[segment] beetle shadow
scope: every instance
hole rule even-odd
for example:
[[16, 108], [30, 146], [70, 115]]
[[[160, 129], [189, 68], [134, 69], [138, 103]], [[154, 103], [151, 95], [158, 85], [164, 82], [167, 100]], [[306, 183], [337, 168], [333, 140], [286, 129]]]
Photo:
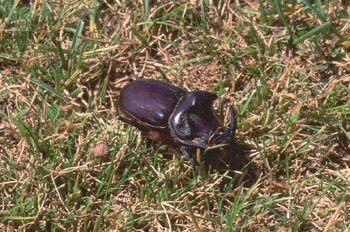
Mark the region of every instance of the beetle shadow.
[[223, 154], [218, 154], [218, 152], [208, 152], [203, 155], [204, 165], [204, 172], [209, 174], [216, 172], [220, 174], [224, 174], [229, 177], [222, 181], [221, 188], [223, 187], [234, 179], [234, 189], [242, 185], [245, 187], [249, 187], [253, 185], [257, 180], [259, 176], [259, 169], [258, 169], [250, 156], [255, 147], [242, 141], [237, 141], [239, 142], [234, 143], [228, 151]]
[[[200, 175], [202, 176], [206, 176], [210, 174], [216, 173], [227, 176], [229, 178], [223, 178], [220, 184], [220, 189], [223, 190], [230, 182], [234, 181], [233, 187], [234, 189], [240, 186], [249, 187], [256, 183], [259, 176], [259, 169], [253, 161], [250, 155], [255, 148], [253, 145], [246, 143], [242, 140], [238, 140], [228, 149], [223, 149], [222, 151], [214, 150], [209, 150], [201, 155], [202, 160], [198, 174], [194, 169], [193, 171], [196, 178]], [[146, 151], [149, 155], [158, 151], [165, 158], [171, 159], [173, 155], [182, 156], [181, 152], [176, 149], [161, 142], [157, 142], [147, 139], [145, 139], [146, 145], [150, 150]], [[195, 149], [189, 149], [193, 157], [195, 153]]]

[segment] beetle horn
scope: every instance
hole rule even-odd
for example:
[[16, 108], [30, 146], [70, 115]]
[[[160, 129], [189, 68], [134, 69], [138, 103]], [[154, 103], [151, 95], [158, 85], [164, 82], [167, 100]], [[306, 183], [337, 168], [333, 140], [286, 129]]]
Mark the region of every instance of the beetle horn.
[[230, 118], [230, 123], [228, 127], [224, 128], [218, 128], [220, 129], [216, 131], [210, 139], [209, 144], [209, 145], [213, 146], [220, 144], [224, 144], [224, 143], [228, 144], [232, 144], [235, 133], [236, 127], [236, 118], [234, 110], [232, 106], [232, 105], [229, 106]]

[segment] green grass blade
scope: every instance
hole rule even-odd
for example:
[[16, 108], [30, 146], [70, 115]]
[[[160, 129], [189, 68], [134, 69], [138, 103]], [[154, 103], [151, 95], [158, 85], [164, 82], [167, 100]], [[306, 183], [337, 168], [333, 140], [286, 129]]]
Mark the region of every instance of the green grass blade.
[[303, 0], [303, 3], [310, 8], [313, 12], [314, 13], [316, 14], [319, 19], [321, 19], [324, 24], [328, 23], [330, 24], [329, 26], [332, 32], [336, 34], [338, 38], [339, 37], [343, 42], [345, 39], [346, 38], [342, 35], [340, 33], [333, 25], [328, 22], [323, 13], [320, 12], [322, 11], [319, 11], [312, 6], [308, 0]]
[[285, 27], [289, 27], [289, 24], [283, 13], [283, 10], [281, 6], [281, 1], [279, 0], [274, 0], [275, 5], [280, 19], [282, 23]]
[[320, 33], [326, 33], [325, 31], [329, 28], [331, 24], [328, 22], [325, 23], [317, 27], [306, 33], [298, 38], [295, 39], [292, 44], [295, 45], [296, 45], [311, 37], [315, 34]]
[[53, 88], [47, 84], [37, 79], [33, 78], [31, 78], [30, 81], [40, 87], [46, 90], [50, 93], [55, 96], [61, 100], [65, 102], [69, 102], [69, 99], [65, 97], [61, 94], [58, 92]]

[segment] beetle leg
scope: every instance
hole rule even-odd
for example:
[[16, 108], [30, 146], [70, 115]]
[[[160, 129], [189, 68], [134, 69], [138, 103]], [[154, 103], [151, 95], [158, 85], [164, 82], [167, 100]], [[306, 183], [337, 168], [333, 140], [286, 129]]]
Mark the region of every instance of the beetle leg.
[[190, 161], [190, 162], [196, 173], [198, 173], [198, 169], [199, 167], [198, 163], [194, 160], [188, 152], [185, 146], [181, 146], [180, 149], [181, 152], [184, 157], [189, 161]]
[[151, 153], [151, 154], [159, 151], [159, 150], [163, 144], [163, 142], [161, 141], [156, 141], [151, 139], [147, 139], [146, 141], [147, 147], [151, 148], [150, 149], [149, 153]]

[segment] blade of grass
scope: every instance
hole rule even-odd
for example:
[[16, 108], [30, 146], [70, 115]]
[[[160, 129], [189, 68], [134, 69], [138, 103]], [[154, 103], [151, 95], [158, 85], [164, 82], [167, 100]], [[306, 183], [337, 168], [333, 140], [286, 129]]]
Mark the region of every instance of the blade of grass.
[[292, 44], [295, 46], [296, 45], [311, 37], [315, 34], [323, 32], [328, 29], [328, 26], [329, 28], [331, 24], [328, 22], [327, 22], [323, 24], [306, 33], [298, 38], [295, 39]]
[[147, 41], [146, 37], [141, 34], [133, 25], [131, 28], [133, 35], [135, 35], [137, 39], [141, 40], [140, 41], [143, 45], [147, 45]]
[[321, 12], [317, 10], [312, 6], [313, 5], [308, 2], [310, 1], [304, 0], [303, 1], [303, 3], [310, 8], [313, 12], [314, 13], [316, 14], [319, 19], [321, 19], [324, 24], [327, 23], [329, 23], [329, 28], [330, 26], [331, 31], [336, 34], [339, 38], [340, 39], [343, 41], [346, 39], [343, 35], [341, 35], [339, 31], [331, 24], [327, 21], [327, 20], [322, 13], [319, 13]]
[[240, 111], [240, 115], [245, 115], [243, 114], [247, 111], [248, 107], [252, 100], [256, 92], [256, 90], [254, 90], [249, 96], [245, 103], [241, 108]]
[[210, 55], [205, 55], [207, 56], [203, 56], [190, 59], [184, 61], [180, 61], [179, 63], [172, 66], [167, 69], [167, 72], [182, 66], [187, 65], [193, 63], [201, 62], [212, 59], [212, 56]]
[[267, 14], [266, 13], [262, 0], [259, 0], [259, 11], [261, 16], [260, 19], [262, 24], [264, 24], [268, 22]]
[[31, 78], [30, 81], [33, 83], [46, 90], [50, 93], [52, 94], [61, 100], [67, 102], [68, 104], [69, 100], [69, 99], [65, 97], [50, 86], [43, 82], [35, 78]]
[[143, 15], [144, 21], [148, 21], [150, 13], [150, 8], [149, 1], [147, 0], [143, 0]]
[[283, 9], [281, 7], [281, 1], [279, 0], [274, 0], [277, 11], [280, 19], [282, 23], [285, 27], [289, 28], [289, 24], [283, 13]]

